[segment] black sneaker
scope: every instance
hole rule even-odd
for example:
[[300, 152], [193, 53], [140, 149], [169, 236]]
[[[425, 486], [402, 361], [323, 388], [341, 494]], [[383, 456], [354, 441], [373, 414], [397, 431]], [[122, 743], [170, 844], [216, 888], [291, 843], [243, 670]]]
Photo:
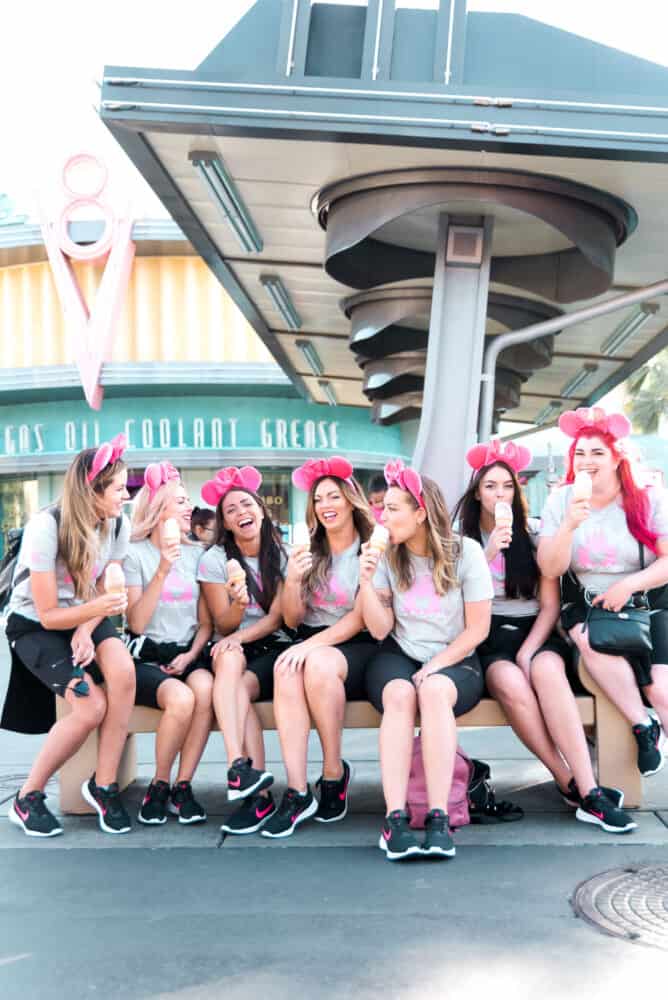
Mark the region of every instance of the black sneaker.
[[305, 794], [299, 794], [294, 788], [288, 788], [284, 794], [280, 805], [263, 826], [261, 832], [262, 836], [274, 838], [284, 838], [292, 835], [296, 827], [314, 815], [318, 807], [318, 803], [308, 786]]
[[426, 834], [422, 848], [422, 853], [430, 856], [443, 857], [453, 857], [456, 853], [456, 849], [449, 832], [449, 823], [447, 814], [443, 810], [437, 809], [428, 811], [425, 821]]
[[105, 789], [96, 785], [94, 774], [91, 779], [83, 783], [81, 787], [81, 793], [83, 797], [98, 813], [100, 829], [104, 832], [112, 834], [124, 834], [131, 831], [131, 820], [120, 799], [118, 783], [114, 782]]
[[253, 769], [251, 758], [239, 758], [232, 763], [228, 771], [228, 800], [233, 801], [243, 798], [267, 788], [273, 784], [274, 778], [270, 772]]
[[[559, 788], [559, 792], [564, 802], [572, 809], [577, 809], [581, 803], [581, 797], [574, 777], [572, 778], [566, 791]], [[618, 809], [622, 809], [624, 801], [624, 792], [619, 789], [603, 786], [599, 786], [604, 794]]]
[[170, 791], [169, 783], [161, 780], [150, 783], [144, 797], [138, 813], [138, 820], [142, 823], [148, 825], [163, 825], [167, 819], [167, 807]]
[[44, 804], [47, 795], [40, 791], [30, 791], [21, 799], [17, 793], [9, 809], [8, 816], [10, 822], [22, 829], [27, 836], [34, 837], [52, 837], [63, 833], [63, 829], [53, 815]]
[[579, 821], [597, 825], [607, 832], [612, 833], [625, 833], [635, 829], [637, 825], [628, 813], [617, 807], [607, 796], [603, 788], [598, 787], [591, 790], [581, 801], [576, 813], [576, 817]]
[[180, 781], [172, 787], [168, 804], [168, 809], [171, 814], [178, 816], [178, 821], [182, 824], [192, 824], [204, 822], [208, 819], [205, 809], [195, 800], [190, 781]]
[[385, 852], [387, 859], [393, 861], [419, 855], [421, 851], [419, 844], [409, 827], [409, 817], [407, 813], [399, 810], [394, 810], [385, 818], [378, 845], [381, 850]]
[[314, 820], [322, 823], [329, 823], [341, 820], [346, 816], [348, 808], [348, 795], [349, 785], [353, 775], [353, 771], [347, 761], [342, 760], [343, 774], [339, 780], [327, 780], [321, 776], [315, 784], [320, 790], [318, 809]]
[[260, 830], [276, 811], [276, 807], [271, 793], [265, 796], [259, 794], [253, 795], [244, 800], [235, 812], [231, 814], [221, 826], [221, 832], [240, 835], [251, 834]]
[[660, 725], [656, 720], [652, 720], [650, 725], [641, 724], [633, 726], [633, 731], [638, 747], [638, 768], [642, 776], [647, 777], [659, 772], [664, 766], [664, 757], [661, 747], [661, 739], [662, 733]]

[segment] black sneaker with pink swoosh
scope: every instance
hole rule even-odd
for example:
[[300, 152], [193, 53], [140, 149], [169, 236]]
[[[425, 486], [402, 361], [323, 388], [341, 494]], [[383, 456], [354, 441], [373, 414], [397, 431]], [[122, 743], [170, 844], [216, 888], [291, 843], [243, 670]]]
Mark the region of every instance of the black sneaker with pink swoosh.
[[29, 792], [21, 799], [17, 793], [9, 809], [8, 817], [10, 822], [22, 829], [27, 836], [36, 837], [52, 837], [63, 833], [62, 827], [44, 803], [46, 796], [42, 791], [35, 790]]
[[243, 800], [241, 804], [225, 821], [220, 828], [222, 832], [237, 835], [251, 834], [259, 831], [276, 811], [276, 807], [271, 793], [263, 794], [258, 793]]
[[274, 783], [274, 776], [269, 772], [253, 768], [251, 758], [238, 758], [232, 762], [227, 774], [228, 794], [228, 801], [234, 801], [245, 798], [269, 787]]
[[596, 787], [583, 797], [576, 813], [576, 820], [600, 826], [605, 831], [611, 833], [626, 833], [636, 828], [637, 825], [629, 814], [617, 806], [605, 793], [605, 789]]
[[295, 788], [288, 788], [282, 798], [280, 806], [271, 816], [261, 830], [261, 836], [273, 838], [284, 838], [292, 835], [296, 827], [314, 815], [318, 807], [318, 803], [307, 785], [306, 793], [300, 794]]
[[346, 816], [348, 809], [349, 787], [354, 772], [346, 760], [342, 760], [343, 771], [341, 779], [335, 780], [328, 780], [321, 776], [316, 783], [316, 787], [319, 791], [319, 802], [318, 809], [314, 817], [315, 821], [322, 823], [331, 823], [341, 820]]
[[388, 860], [395, 861], [421, 855], [421, 848], [418, 842], [409, 826], [409, 818], [408, 813], [398, 810], [394, 810], [386, 817], [382, 828], [378, 846], [385, 854]]

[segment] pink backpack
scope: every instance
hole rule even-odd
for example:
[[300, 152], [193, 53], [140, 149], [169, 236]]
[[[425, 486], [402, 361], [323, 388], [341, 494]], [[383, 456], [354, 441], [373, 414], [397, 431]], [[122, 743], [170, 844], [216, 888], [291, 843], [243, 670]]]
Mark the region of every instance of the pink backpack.
[[[449, 824], [451, 828], [458, 828], [470, 824], [468, 792], [474, 769], [471, 759], [458, 747], [456, 752], [453, 779], [448, 804]], [[412, 763], [408, 782], [407, 805], [411, 816], [410, 826], [415, 829], [423, 829], [426, 815], [428, 811], [427, 790], [421, 747], [420, 735], [414, 738]]]

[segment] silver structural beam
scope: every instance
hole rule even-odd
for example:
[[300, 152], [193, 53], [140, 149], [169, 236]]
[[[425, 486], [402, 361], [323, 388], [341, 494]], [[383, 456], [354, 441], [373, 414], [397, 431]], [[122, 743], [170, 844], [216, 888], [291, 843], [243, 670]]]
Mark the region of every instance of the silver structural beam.
[[498, 356], [505, 348], [524, 343], [565, 329], [618, 310], [655, 297], [668, 294], [668, 279], [593, 305], [534, 324], [522, 330], [496, 336], [486, 350], [481, 378], [481, 402], [478, 441], [488, 441], [492, 433], [495, 378], [495, 373]]

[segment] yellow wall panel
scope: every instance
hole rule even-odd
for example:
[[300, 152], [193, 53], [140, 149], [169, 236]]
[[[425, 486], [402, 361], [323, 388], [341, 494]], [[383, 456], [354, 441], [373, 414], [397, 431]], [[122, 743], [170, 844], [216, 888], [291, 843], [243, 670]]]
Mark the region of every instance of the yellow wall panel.
[[[200, 258], [186, 257], [135, 257], [127, 295], [119, 320], [111, 360], [115, 362], [272, 362], [270, 353]], [[67, 329], [48, 263], [44, 262], [0, 268], [0, 364], [5, 368], [31, 367], [74, 363], [74, 346]], [[86, 301], [91, 307], [103, 273], [103, 265], [78, 263], [73, 267]]]

